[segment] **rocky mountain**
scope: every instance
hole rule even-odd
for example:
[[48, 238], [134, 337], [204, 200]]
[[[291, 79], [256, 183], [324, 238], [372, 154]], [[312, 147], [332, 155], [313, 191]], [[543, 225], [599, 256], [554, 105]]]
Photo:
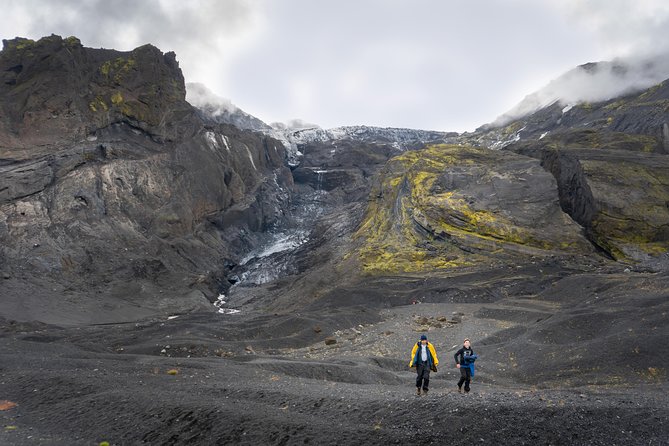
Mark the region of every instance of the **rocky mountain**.
[[669, 116], [667, 81], [627, 96], [593, 104], [587, 103], [562, 108], [556, 103], [501, 127], [486, 126], [471, 134], [466, 133], [449, 139], [453, 144], [431, 145], [426, 149], [404, 153], [388, 161], [374, 181], [370, 203], [356, 236], [364, 242], [359, 251], [362, 269], [386, 273], [431, 271], [499, 261], [506, 257], [571, 255], [592, 257], [595, 252], [616, 260], [637, 262], [653, 268], [667, 268], [669, 211], [665, 203], [669, 195], [666, 151]]
[[666, 204], [669, 179], [666, 174], [669, 143], [669, 81], [664, 81], [647, 89], [598, 103], [582, 103], [564, 106], [556, 103], [500, 127], [483, 127], [477, 132], [464, 138], [468, 143], [511, 151], [538, 159], [543, 167], [556, 178], [562, 209], [584, 228], [589, 239], [609, 256], [621, 260], [627, 259], [655, 263], [666, 260], [669, 222], [669, 211]]
[[585, 103], [599, 103], [622, 97], [643, 91], [663, 82], [669, 75], [669, 53], [656, 53], [651, 57], [642, 55], [630, 56], [612, 61], [592, 62], [581, 65], [561, 75], [539, 90], [528, 95], [518, 104], [510, 110], [498, 117], [494, 122], [483, 127], [501, 127], [545, 109], [556, 103], [563, 108]]
[[282, 143], [261, 135], [203, 121], [196, 110], [185, 101], [184, 81], [173, 53], [164, 54], [150, 44], [128, 52], [84, 48], [77, 39], [52, 36], [36, 41], [18, 38], [4, 42], [0, 63], [3, 80], [0, 87], [0, 268], [3, 277], [1, 306], [4, 317], [77, 322], [123, 319], [211, 306], [229, 265], [235, 262], [239, 252], [255, 247], [254, 235], [284, 219], [283, 210], [290, 199], [291, 177]]
[[[667, 83], [605, 102], [562, 107], [556, 103], [500, 127], [484, 126], [472, 135], [360, 126], [331, 129], [272, 127], [191, 84], [193, 108], [186, 100], [185, 85], [174, 56], [148, 45], [129, 52], [83, 48], [77, 39], [52, 36], [36, 42], [20, 38], [5, 42], [0, 61], [4, 78], [0, 91], [0, 137], [3, 175], [1, 181], [4, 290], [13, 297], [4, 301], [9, 314], [18, 313], [17, 289], [78, 294], [84, 286], [103, 296], [96, 300], [84, 299], [95, 309], [111, 300], [121, 309], [128, 293], [144, 312], [206, 307], [232, 285], [242, 297], [244, 287], [296, 274], [311, 274], [312, 266], [323, 262], [304, 259], [292, 249], [317, 251], [315, 244], [342, 255], [345, 274], [426, 273], [540, 257], [585, 257], [599, 261], [602, 256], [662, 268], [666, 261], [669, 212], [666, 207]], [[335, 251], [325, 234], [346, 208], [345, 238], [338, 237]], [[41, 319], [53, 310], [38, 310]]]
[[[229, 104], [189, 98], [174, 54], [146, 45], [129, 52], [86, 48], [75, 38], [52, 36], [35, 41], [20, 38], [4, 41], [0, 59], [0, 359], [0, 443], [20, 445], [157, 444], [385, 444], [424, 443], [559, 444], [661, 444], [667, 437], [668, 306], [669, 272], [668, 82], [602, 101], [545, 104], [537, 110], [463, 134], [359, 126], [334, 129], [272, 127]], [[407, 367], [410, 349], [422, 333], [436, 346], [441, 362], [430, 382], [429, 395], [415, 397], [415, 372]], [[450, 359], [466, 336], [479, 356], [471, 395], [458, 394], [455, 384], [460, 375]]]
[[457, 135], [457, 133], [395, 128], [386, 128], [367, 126], [345, 126], [325, 130], [319, 127], [311, 127], [285, 131], [286, 138], [292, 143], [297, 145], [319, 142], [333, 142], [349, 140], [364, 143], [388, 144], [402, 151], [418, 148], [426, 144], [440, 142]]
[[368, 126], [345, 126], [328, 129], [324, 129], [316, 125], [299, 122], [294, 122], [288, 125], [281, 123], [275, 123], [269, 125], [232, 104], [229, 100], [216, 96], [202, 84], [187, 84], [187, 98], [190, 103], [195, 106], [203, 119], [217, 123], [231, 124], [241, 129], [256, 131], [281, 141], [284, 145], [289, 155], [289, 162], [292, 167], [300, 164], [305, 146], [312, 144], [328, 143], [334, 147], [349, 142], [364, 144], [376, 144], [389, 145], [399, 151], [409, 150], [421, 147], [428, 143], [443, 142], [459, 135], [455, 132], [444, 132], [396, 128], [384, 128]]

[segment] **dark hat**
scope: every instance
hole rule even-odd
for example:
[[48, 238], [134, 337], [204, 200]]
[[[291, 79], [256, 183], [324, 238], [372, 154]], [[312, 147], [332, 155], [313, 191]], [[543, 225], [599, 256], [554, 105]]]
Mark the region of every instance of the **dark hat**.
[[423, 340], [427, 340], [427, 336], [425, 335], [421, 335], [420, 339], [421, 341]]

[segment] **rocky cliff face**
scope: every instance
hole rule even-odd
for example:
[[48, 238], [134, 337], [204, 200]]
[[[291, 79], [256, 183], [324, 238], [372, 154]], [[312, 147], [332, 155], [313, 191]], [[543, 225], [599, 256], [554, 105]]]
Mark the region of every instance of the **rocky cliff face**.
[[117, 122], [122, 122], [147, 132], [156, 139], [174, 139], [177, 135], [177, 122], [192, 110], [184, 100], [185, 92], [183, 81], [174, 53], [164, 54], [150, 44], [128, 52], [84, 48], [77, 38], [62, 39], [58, 36], [50, 36], [36, 42], [20, 38], [3, 42], [2, 63], [3, 82], [0, 87], [2, 114], [0, 144], [4, 150], [52, 146], [60, 143], [77, 141], [93, 134], [96, 130]]
[[[665, 271], [669, 265], [667, 232], [669, 191], [666, 175], [667, 82], [649, 89], [610, 101], [561, 107], [555, 104], [502, 127], [484, 127], [471, 134], [441, 136], [448, 144], [426, 143], [415, 138], [413, 149], [406, 152], [380, 140], [339, 139], [320, 131], [299, 146], [305, 159], [293, 172], [297, 186], [324, 191], [318, 200], [333, 205], [315, 223], [317, 236], [293, 253], [303, 267], [294, 271], [301, 278], [299, 288], [285, 282], [283, 291], [291, 302], [320, 294], [330, 304], [378, 299], [388, 304], [394, 292], [380, 284], [377, 290], [368, 288], [369, 280], [390, 281], [398, 277], [431, 278], [484, 268], [493, 269], [529, 263], [557, 262], [586, 270], [613, 260], [646, 271]], [[246, 294], [241, 287], [232, 294]]]
[[0, 60], [3, 81], [0, 87], [0, 233], [1, 307], [7, 318], [103, 322], [138, 318], [158, 312], [178, 312], [198, 307], [207, 308], [224, 285], [225, 270], [257, 242], [254, 234], [281, 220], [293, 181], [281, 142], [226, 125], [205, 124], [185, 99], [184, 81], [173, 53], [164, 54], [150, 44], [127, 53], [83, 48], [77, 39], [52, 36], [35, 42], [24, 39], [5, 41]]
[[[546, 170], [552, 173], [557, 181], [562, 209], [584, 227], [590, 240], [614, 259], [665, 263], [668, 246], [669, 211], [666, 204], [669, 198], [669, 178], [667, 174], [667, 157], [669, 117], [669, 81], [664, 81], [644, 91], [599, 103], [585, 103], [563, 107], [556, 103], [538, 112], [513, 122], [502, 128], [484, 129], [477, 135], [470, 135], [468, 140], [491, 145], [539, 159]], [[490, 144], [497, 137], [499, 142]]]
[[580, 228], [560, 209], [556, 181], [535, 160], [527, 157], [464, 146], [444, 145], [406, 153], [391, 160], [384, 169], [373, 191], [373, 199], [357, 235], [364, 240], [360, 251], [363, 268], [371, 272], [391, 273], [445, 269], [509, 260], [513, 258], [562, 254], [593, 254], [593, 249], [581, 233]]
[[428, 275], [470, 268], [556, 258], [587, 263], [616, 259], [664, 268], [669, 220], [665, 148], [667, 144], [667, 83], [637, 94], [602, 103], [559, 108], [555, 104], [500, 128], [487, 127], [466, 135], [357, 126], [330, 130], [312, 129], [283, 133], [280, 140], [212, 119], [210, 111], [193, 109], [186, 101], [183, 79], [173, 54], [164, 54], [149, 44], [130, 52], [83, 48], [77, 39], [52, 36], [35, 42], [24, 39], [6, 40], [0, 58], [0, 213], [2, 313], [46, 320], [55, 312], [71, 322], [124, 319], [209, 306], [221, 291], [240, 302], [252, 302], [262, 291], [253, 286], [282, 287], [283, 296], [276, 308], [290, 301], [295, 308], [346, 285], [374, 276], [405, 274]]

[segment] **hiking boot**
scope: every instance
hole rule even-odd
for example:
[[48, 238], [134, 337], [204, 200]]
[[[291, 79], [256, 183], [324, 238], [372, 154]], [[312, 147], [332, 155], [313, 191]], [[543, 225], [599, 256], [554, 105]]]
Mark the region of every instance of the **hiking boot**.
[[428, 393], [428, 389], [423, 389], [423, 396], [427, 395]]
[[421, 395], [421, 389], [419, 388], [417, 388], [416, 395], [419, 396]]
[[458, 386], [458, 393], [462, 393], [462, 387]]

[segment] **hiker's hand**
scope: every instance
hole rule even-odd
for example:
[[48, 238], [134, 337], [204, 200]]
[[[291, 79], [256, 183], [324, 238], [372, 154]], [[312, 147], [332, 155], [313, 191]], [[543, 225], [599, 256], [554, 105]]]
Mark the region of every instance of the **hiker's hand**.
[[459, 368], [460, 368], [460, 364], [456, 364], [456, 367]]

